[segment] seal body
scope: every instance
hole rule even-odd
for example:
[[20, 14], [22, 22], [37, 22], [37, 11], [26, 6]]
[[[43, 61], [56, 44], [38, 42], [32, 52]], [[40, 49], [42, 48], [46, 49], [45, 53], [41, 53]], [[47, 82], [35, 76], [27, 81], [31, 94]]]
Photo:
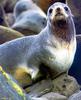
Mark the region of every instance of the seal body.
[[24, 34], [24, 35], [28, 35], [37, 34], [43, 29], [45, 28], [47, 22], [46, 19], [46, 15], [41, 15], [41, 13], [34, 10], [33, 11], [31, 10], [32, 11], [27, 11], [22, 13], [16, 20], [12, 27], [13, 29], [18, 31]]
[[3, 43], [5, 44], [0, 45], [0, 64], [3, 68], [5, 70], [9, 73], [10, 73], [14, 76], [17, 77], [16, 73], [18, 69], [24, 70], [27, 73], [31, 75], [32, 79], [34, 79], [37, 77], [38, 73], [40, 70], [39, 68], [41, 64], [42, 63], [47, 66], [53, 71], [55, 76], [60, 73], [65, 72], [70, 68], [73, 62], [74, 57], [76, 49], [76, 43], [75, 28], [74, 23], [72, 17], [71, 11], [70, 10], [66, 4], [60, 3], [59, 2], [54, 4], [48, 9], [48, 15], [47, 13], [48, 18], [47, 25], [45, 29], [41, 31], [38, 35], [27, 36], [22, 38], [16, 39], [9, 42]]

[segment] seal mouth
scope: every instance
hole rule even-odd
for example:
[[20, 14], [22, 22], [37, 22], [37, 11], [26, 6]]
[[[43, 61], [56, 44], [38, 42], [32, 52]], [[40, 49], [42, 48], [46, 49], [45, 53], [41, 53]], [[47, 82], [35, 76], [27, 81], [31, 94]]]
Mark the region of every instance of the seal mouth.
[[56, 27], [63, 28], [64, 26], [64, 29], [67, 24], [67, 20], [66, 17], [62, 14], [61, 13], [57, 13], [54, 18], [53, 21], [53, 25], [58, 26]]

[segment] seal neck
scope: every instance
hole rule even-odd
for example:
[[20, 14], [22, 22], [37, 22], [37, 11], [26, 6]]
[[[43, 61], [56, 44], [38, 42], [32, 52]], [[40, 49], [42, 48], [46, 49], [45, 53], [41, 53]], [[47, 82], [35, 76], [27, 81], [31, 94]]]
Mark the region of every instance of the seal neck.
[[[65, 27], [61, 28], [55, 26], [48, 21], [47, 24], [49, 34], [48, 32], [48, 34], [52, 35], [53, 37], [62, 41], [68, 42], [71, 43], [69, 42], [75, 39], [75, 32], [76, 34], [75, 30], [75, 26], [72, 18], [67, 21], [67, 25]], [[49, 25], [49, 23], [50, 23], [50, 24]]]

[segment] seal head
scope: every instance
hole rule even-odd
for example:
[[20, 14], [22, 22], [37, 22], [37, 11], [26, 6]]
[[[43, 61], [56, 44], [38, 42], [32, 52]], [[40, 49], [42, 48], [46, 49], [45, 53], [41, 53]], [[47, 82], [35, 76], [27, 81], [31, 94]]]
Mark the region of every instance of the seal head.
[[74, 23], [72, 17], [73, 16], [70, 9], [67, 5], [63, 3], [57, 2], [58, 3], [54, 3], [48, 10], [48, 14], [47, 12], [48, 18], [48, 22], [49, 24], [47, 25], [51, 25], [50, 26], [54, 32], [51, 33], [53, 33], [58, 37], [62, 38], [63, 40], [70, 41], [71, 40], [73, 35], [75, 32], [75, 28]]

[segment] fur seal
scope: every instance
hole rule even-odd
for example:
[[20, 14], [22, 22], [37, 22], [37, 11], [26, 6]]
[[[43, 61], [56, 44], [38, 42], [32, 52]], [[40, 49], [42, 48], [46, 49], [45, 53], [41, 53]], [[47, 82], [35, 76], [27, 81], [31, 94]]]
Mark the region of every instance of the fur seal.
[[[0, 64], [6, 72], [10, 73], [11, 74], [17, 78], [17, 73], [20, 75], [17, 70], [24, 70], [25, 73], [31, 75], [31, 78], [34, 79], [35, 79], [40, 71], [40, 65], [42, 64], [46, 66], [45, 69], [47, 69], [47, 67], [53, 71], [54, 72], [53, 75], [56, 76], [61, 73], [68, 71], [72, 64], [74, 59], [76, 48], [76, 37], [75, 26], [72, 18], [72, 14], [71, 11], [67, 5], [63, 3], [58, 2], [54, 4], [48, 9], [47, 16], [48, 18], [46, 27], [37, 35], [28, 36], [13, 40], [9, 42], [3, 43], [5, 44], [0, 45]], [[22, 84], [21, 84], [22, 86], [24, 85]], [[43, 65], [42, 67], [44, 67]]]
[[19, 16], [21, 16], [19, 15], [25, 11], [32, 10], [36, 10], [42, 13], [44, 13], [40, 11], [43, 11], [31, 0], [19, 0], [16, 4], [14, 8], [14, 15], [15, 19]]
[[34, 3], [33, 2], [32, 0], [20, 0], [15, 6], [14, 10], [15, 22], [12, 26], [12, 28], [26, 35], [34, 34], [38, 34], [43, 28], [45, 28], [47, 22], [47, 18], [45, 13]]

